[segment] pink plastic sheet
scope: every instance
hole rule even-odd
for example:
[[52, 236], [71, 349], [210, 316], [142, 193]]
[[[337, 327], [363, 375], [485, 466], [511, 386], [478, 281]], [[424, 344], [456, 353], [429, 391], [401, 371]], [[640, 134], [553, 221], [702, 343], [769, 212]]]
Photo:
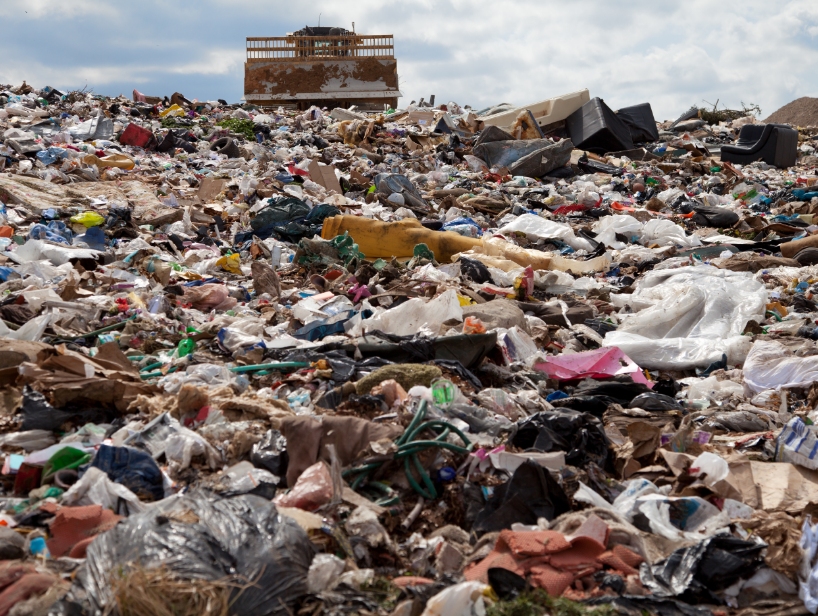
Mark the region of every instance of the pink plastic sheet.
[[648, 387], [652, 387], [652, 382], [647, 379], [640, 367], [617, 347], [606, 347], [595, 350], [574, 354], [549, 357], [546, 361], [535, 364], [535, 369], [544, 373], [550, 378], [562, 381], [568, 381], [586, 378], [608, 378], [619, 375], [630, 375], [635, 383], [645, 383]]

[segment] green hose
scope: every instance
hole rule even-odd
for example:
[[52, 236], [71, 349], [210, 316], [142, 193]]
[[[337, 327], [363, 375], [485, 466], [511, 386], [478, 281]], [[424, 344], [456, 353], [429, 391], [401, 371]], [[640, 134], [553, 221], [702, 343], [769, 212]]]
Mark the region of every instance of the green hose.
[[[404, 461], [404, 470], [410, 486], [425, 499], [430, 500], [437, 498], [437, 491], [429, 475], [423, 467], [418, 456], [420, 452], [430, 448], [442, 448], [463, 455], [471, 452], [473, 445], [461, 430], [446, 421], [438, 420], [423, 421], [427, 410], [427, 402], [422, 400], [408, 427], [395, 443], [398, 448], [392, 459]], [[369, 486], [379, 482], [368, 482], [367, 480], [371, 472], [381, 467], [387, 461], [375, 462], [347, 470], [342, 474], [345, 478], [355, 476], [350, 486], [354, 490], [358, 490], [365, 484]], [[430, 430], [442, 430], [434, 439], [417, 439], [418, 435]], [[462, 440], [465, 446], [458, 446], [446, 440], [452, 431]], [[413, 474], [412, 467], [420, 478], [419, 482]]]
[[[156, 372], [144, 373], [140, 373], [141, 379], [145, 380], [147, 379], [165, 376], [160, 370]], [[178, 366], [172, 366], [167, 372], [167, 374], [173, 373], [178, 370]]]
[[281, 371], [293, 369], [298, 369], [310, 367], [311, 364], [306, 362], [281, 362], [277, 363], [273, 363], [241, 366], [230, 368], [231, 372], [238, 373], [254, 372], [266, 370], [276, 370]]

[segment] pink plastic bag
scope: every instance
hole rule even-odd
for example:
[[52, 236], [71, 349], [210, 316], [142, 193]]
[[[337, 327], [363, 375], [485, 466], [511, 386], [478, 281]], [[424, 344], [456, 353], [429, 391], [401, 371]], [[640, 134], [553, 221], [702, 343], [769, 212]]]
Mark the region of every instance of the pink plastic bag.
[[274, 503], [279, 506], [303, 509], [307, 511], [314, 511], [331, 500], [333, 496], [333, 486], [329, 466], [323, 462], [318, 462], [305, 470], [298, 479], [295, 485], [290, 491], [275, 498]]

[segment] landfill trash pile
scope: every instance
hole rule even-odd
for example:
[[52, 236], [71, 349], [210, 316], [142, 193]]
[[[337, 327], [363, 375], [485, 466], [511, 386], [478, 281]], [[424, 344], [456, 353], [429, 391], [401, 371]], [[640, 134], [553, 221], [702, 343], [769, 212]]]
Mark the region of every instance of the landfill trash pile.
[[585, 90], [520, 108], [506, 104], [479, 111], [450, 102], [365, 113], [351, 109], [293, 111], [141, 94], [115, 98], [23, 86], [0, 86], [0, 371], [1, 420], [0, 615], [374, 614], [399, 616], [573, 614], [802, 614], [818, 612], [818, 297], [818, 140], [815, 129], [761, 123], [752, 116], [709, 124], [695, 107], [674, 121], [656, 122], [648, 103], [614, 111]]

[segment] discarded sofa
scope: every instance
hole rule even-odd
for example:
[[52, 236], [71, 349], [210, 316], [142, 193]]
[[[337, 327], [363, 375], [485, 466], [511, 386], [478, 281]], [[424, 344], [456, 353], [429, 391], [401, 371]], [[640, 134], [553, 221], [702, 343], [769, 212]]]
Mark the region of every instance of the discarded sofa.
[[724, 145], [721, 150], [721, 161], [744, 164], [760, 161], [781, 168], [786, 168], [794, 165], [796, 161], [798, 141], [798, 131], [788, 126], [779, 124], [765, 124], [761, 125], [749, 124], [742, 127], [736, 145]]

